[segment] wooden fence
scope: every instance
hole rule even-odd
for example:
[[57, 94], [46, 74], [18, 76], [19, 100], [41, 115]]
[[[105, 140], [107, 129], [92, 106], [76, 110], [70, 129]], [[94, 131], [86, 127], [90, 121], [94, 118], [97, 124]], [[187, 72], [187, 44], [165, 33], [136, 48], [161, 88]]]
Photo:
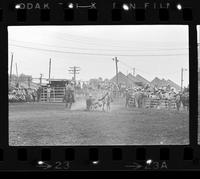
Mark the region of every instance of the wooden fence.
[[[148, 108], [165, 109], [176, 109], [176, 105], [175, 100], [154, 99], [146, 98], [147, 99], [143, 100], [142, 105], [144, 108]], [[51, 102], [62, 102], [64, 97], [65, 89], [64, 87], [54, 87], [56, 88], [51, 88], [50, 99]], [[44, 87], [41, 94], [41, 98], [40, 101], [43, 102], [47, 102], [47, 89], [48, 88]], [[132, 105], [132, 108], [135, 104], [134, 98], [130, 98], [129, 103], [130, 108]], [[78, 95], [79, 94], [75, 95], [78, 96]]]
[[[175, 99], [167, 100], [169, 99], [155, 99], [147, 98], [143, 100], [142, 103], [142, 107], [147, 108], [165, 109], [174, 109], [175, 111], [176, 107]], [[134, 98], [130, 98], [129, 102], [129, 106], [133, 106], [132, 107], [136, 105], [135, 102]]]
[[[63, 100], [64, 95], [65, 91], [65, 88], [63, 87], [53, 87], [55, 88], [51, 88], [50, 99], [51, 102], [62, 102]], [[43, 88], [41, 95], [40, 101], [42, 102], [46, 102], [47, 100], [47, 89], [48, 88], [44, 87]]]

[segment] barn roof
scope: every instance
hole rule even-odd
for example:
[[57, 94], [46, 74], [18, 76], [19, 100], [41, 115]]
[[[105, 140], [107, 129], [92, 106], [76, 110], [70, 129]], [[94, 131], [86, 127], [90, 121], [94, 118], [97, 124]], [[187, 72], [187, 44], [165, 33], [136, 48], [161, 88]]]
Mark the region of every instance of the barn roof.
[[170, 86], [176, 88], [174, 89], [179, 90], [182, 88], [180, 86], [171, 80], [170, 79], [166, 80], [163, 78], [162, 80], [157, 77], [156, 77], [151, 81], [151, 85], [155, 86], [155, 85], [159, 87], [170, 85]]
[[136, 77], [138, 80], [144, 84], [150, 83], [149, 84], [151, 83], [146, 79], [140, 75], [138, 74], [137, 73]]
[[[121, 72], [119, 72], [118, 75], [118, 80], [119, 84], [123, 84], [127, 86], [131, 86], [134, 87], [139, 86], [135, 83], [139, 82], [133, 75], [129, 74], [127, 76], [125, 75]], [[117, 78], [116, 75], [109, 81], [114, 82], [116, 83], [117, 82]]]
[[[128, 81], [131, 81], [127, 78], [128, 77], [121, 72], [118, 72], [118, 82], [122, 84], [127, 84]], [[116, 75], [109, 81], [114, 82], [116, 83], [117, 81], [117, 79]]]

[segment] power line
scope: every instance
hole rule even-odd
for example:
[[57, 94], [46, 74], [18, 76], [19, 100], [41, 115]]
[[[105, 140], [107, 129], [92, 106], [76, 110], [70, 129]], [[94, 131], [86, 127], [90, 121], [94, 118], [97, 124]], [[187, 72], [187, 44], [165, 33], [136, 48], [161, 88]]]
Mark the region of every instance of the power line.
[[[123, 65], [132, 70], [134, 68], [132, 66], [127, 64], [124, 62], [120, 60], [119, 62]], [[149, 73], [140, 69], [136, 67], [134, 67], [136, 70], [147, 74], [152, 75], [152, 73]], [[169, 75], [171, 74], [180, 73], [177, 71], [173, 71], [175, 72], [170, 72]]]
[[10, 40], [14, 42], [24, 43], [28, 43], [37, 45], [41, 45], [46, 46], [60, 48], [66, 48], [78, 50], [90, 50], [88, 51], [95, 50], [111, 51], [139, 51], [137, 52], [142, 51], [142, 52], [147, 51], [147, 52], [150, 51], [171, 51], [184, 50], [188, 50], [188, 48], [165, 48], [161, 49], [163, 48], [147, 49], [105, 49], [97, 48], [99, 49], [94, 48], [88, 49], [90, 48], [80, 48], [69, 46], [71, 47], [67, 46], [58, 46], [46, 44], [40, 43], [26, 42], [24, 41]]
[[[107, 39], [107, 38], [105, 39], [93, 37], [86, 37], [79, 35], [75, 34], [77, 35], [66, 33], [56, 32], [57, 37], [56, 37], [54, 36], [56, 38], [60, 40], [64, 40], [69, 41], [69, 39], [73, 39], [71, 40], [76, 41], [86, 44], [84, 43], [93, 43], [91, 44], [97, 43], [95, 44], [100, 43], [104, 43], [104, 44], [108, 42], [113, 42], [116, 47], [116, 43], [121, 44], [123, 43], [123, 45], [129, 43], [133, 43], [137, 45], [138, 45], [138, 41], [133, 41], [121, 40], [121, 41], [114, 39]], [[162, 41], [160, 42], [158, 43], [166, 44], [168, 43], [166, 41]], [[63, 37], [63, 35], [67, 35], [67, 39]], [[143, 43], [146, 43], [150, 41], [148, 41], [143, 41]], [[155, 42], [157, 43], [159, 42], [155, 41], [151, 41], [151, 43]], [[57, 36], [61, 36], [63, 38], [60, 38]], [[53, 32], [51, 31], [47, 31], [51, 33]], [[174, 42], [169, 42], [172, 43]], [[54, 32], [53, 34], [55, 34]]]
[[[138, 47], [138, 41], [132, 41], [122, 40], [122, 41], [111, 39], [104, 39], [92, 37], [87, 37], [81, 36], [76, 34], [76, 35], [66, 33], [56, 32], [56, 35], [55, 32], [45, 30], [45, 32], [51, 32], [49, 33], [53, 34], [53, 38], [55, 38], [66, 42], [72, 41], [73, 43], [77, 43], [85, 45], [86, 44], [90, 45], [88, 44], [95, 46], [93, 45], [98, 45], [102, 46], [102, 42], [103, 44], [107, 44], [108, 41], [110, 45], [108, 46], [118, 47], [122, 48], [121, 44], [122, 45], [124, 46], [131, 42], [132, 43], [136, 44]], [[52, 35], [45, 33], [45, 36], [49, 36], [48, 35], [52, 38]], [[165, 44], [169, 43], [164, 41], [159, 42], [160, 43]], [[149, 41], [143, 41], [143, 43], [147, 43]], [[67, 35], [67, 38], [64, 38], [65, 35]], [[118, 44], [120, 43], [120, 46], [115, 44], [119, 43]], [[111, 46], [111, 43], [115, 43], [113, 44]], [[158, 43], [158, 42], [155, 41], [155, 43]], [[131, 44], [132, 47], [134, 45], [132, 44]], [[173, 43], [174, 42], [169, 42], [171, 43]], [[153, 41], [150, 42], [153, 43]], [[130, 44], [129, 46], [130, 48]]]
[[12, 79], [12, 73], [13, 59], [13, 53], [11, 53], [11, 58], [10, 71], [10, 77], [9, 82], [11, 85]]
[[58, 50], [42, 49], [40, 48], [30, 47], [19, 45], [10, 44], [10, 46], [18, 47], [23, 48], [35, 50], [44, 51], [56, 53], [74, 54], [77, 55], [86, 55], [101, 56], [116, 56], [114, 55], [120, 56], [135, 57], [149, 57], [151, 56], [156, 57], [173, 56], [185, 56], [189, 54], [143, 54], [137, 55], [129, 54], [131, 55], [125, 54], [106, 54], [96, 53], [92, 53], [76, 52], [64, 51]]
[[[133, 67], [132, 66], [127, 64], [124, 62], [120, 60], [120, 63], [132, 70]], [[136, 70], [139, 71], [144, 72], [142, 73], [150, 74], [151, 76], [151, 74], [140, 69], [135, 67]]]

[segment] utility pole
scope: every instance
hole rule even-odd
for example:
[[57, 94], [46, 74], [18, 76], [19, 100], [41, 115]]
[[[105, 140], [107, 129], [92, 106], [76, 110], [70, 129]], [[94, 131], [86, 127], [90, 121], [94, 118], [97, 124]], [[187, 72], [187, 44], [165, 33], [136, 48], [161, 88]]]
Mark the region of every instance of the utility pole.
[[50, 57], [49, 64], [49, 83], [50, 85], [51, 72], [51, 59]]
[[118, 78], [118, 63], [119, 61], [116, 56], [114, 59], [113, 57], [113, 61], [115, 61], [116, 71], [116, 81], [118, 87], [118, 81], [119, 83]]
[[133, 68], [133, 76], [135, 76], [135, 68]]
[[17, 81], [17, 87], [19, 85], [19, 81], [18, 70], [17, 63], [14, 65], [16, 65], [16, 69]]
[[181, 68], [181, 91], [182, 93], [183, 80], [183, 68]]
[[39, 77], [40, 81], [40, 87], [42, 83], [42, 78], [43, 74], [40, 74], [40, 79]]
[[10, 80], [9, 81], [11, 86], [12, 76], [12, 71], [13, 59], [13, 54], [12, 52], [11, 59], [10, 72]]
[[16, 66], [16, 73], [18, 79], [18, 70], [17, 63], [15, 64]]
[[69, 67], [69, 70], [68, 70], [70, 74], [73, 74], [73, 81], [76, 82], [76, 75], [79, 74], [80, 71], [80, 67], [74, 66], [73, 67]]
[[181, 93], [183, 90], [183, 80], [184, 82], [183, 77], [183, 72], [188, 70], [184, 68], [181, 68]]
[[28, 80], [27, 78], [28, 84], [29, 89], [31, 87], [32, 77], [33, 76], [28, 76]]

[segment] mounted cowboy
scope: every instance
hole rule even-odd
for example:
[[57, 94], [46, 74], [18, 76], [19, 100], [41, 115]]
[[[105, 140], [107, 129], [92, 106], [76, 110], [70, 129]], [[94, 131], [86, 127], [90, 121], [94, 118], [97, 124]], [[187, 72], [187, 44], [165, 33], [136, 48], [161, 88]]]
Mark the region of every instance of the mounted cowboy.
[[129, 105], [129, 101], [131, 97], [130, 92], [128, 89], [126, 89], [125, 94], [126, 104], [125, 102], [125, 106], [127, 109]]
[[67, 82], [65, 86], [65, 92], [63, 100], [64, 101], [66, 105], [65, 106], [67, 109], [71, 109], [72, 103], [76, 102], [75, 101], [74, 93], [75, 89], [74, 91], [74, 86], [73, 82]]
[[175, 96], [175, 101], [178, 112], [180, 110], [181, 102], [181, 96], [180, 92]]
[[187, 111], [189, 111], [189, 92], [183, 92], [183, 94], [181, 96], [181, 101], [183, 105], [183, 108]]
[[189, 111], [189, 93], [187, 92], [180, 92], [176, 95], [176, 99], [175, 103], [176, 101], [177, 110], [179, 111], [181, 104], [183, 105], [184, 110]]
[[105, 111], [105, 107], [106, 105], [106, 110], [109, 111], [110, 111], [110, 103], [112, 102], [112, 98], [111, 97], [110, 92], [107, 91], [103, 97], [97, 100], [102, 102], [102, 111]]

